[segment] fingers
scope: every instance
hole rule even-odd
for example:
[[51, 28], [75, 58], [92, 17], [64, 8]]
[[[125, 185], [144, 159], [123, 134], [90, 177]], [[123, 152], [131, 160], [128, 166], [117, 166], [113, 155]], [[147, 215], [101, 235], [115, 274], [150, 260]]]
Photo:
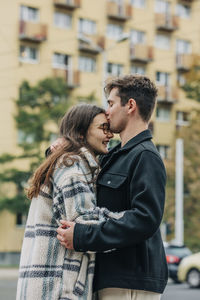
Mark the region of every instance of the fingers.
[[61, 227], [62, 226], [58, 227], [56, 231], [57, 231], [57, 232], [60, 236], [64, 237], [66, 229]]
[[59, 138], [51, 144], [50, 148], [51, 152], [53, 152], [62, 147], [66, 142], [65, 138], [61, 137], [62, 138]]
[[60, 220], [60, 224], [61, 222], [63, 228], [63, 225], [66, 229], [66, 227], [70, 227], [75, 223], [64, 220]]
[[62, 226], [60, 227], [65, 228], [69, 227], [68, 226], [67, 224], [69, 223], [65, 220], [60, 220], [60, 222]]
[[57, 238], [62, 246], [63, 246], [68, 249], [73, 249], [73, 245], [67, 241], [65, 241], [65, 240], [62, 236], [58, 234], [57, 237]]
[[61, 243], [64, 242], [64, 237], [62, 235], [58, 234], [57, 237], [57, 238]]

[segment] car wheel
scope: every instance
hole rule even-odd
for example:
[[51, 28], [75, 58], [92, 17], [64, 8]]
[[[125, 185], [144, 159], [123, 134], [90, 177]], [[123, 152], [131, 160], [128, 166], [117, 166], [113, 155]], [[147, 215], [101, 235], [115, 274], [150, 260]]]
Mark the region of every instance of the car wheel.
[[192, 269], [188, 272], [187, 277], [187, 281], [190, 287], [195, 288], [195, 287], [199, 287], [200, 285], [200, 272], [196, 269]]

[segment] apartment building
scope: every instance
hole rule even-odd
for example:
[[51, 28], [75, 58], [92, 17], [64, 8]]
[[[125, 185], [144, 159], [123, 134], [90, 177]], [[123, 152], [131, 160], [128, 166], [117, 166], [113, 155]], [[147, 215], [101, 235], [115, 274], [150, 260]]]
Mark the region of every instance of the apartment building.
[[[18, 134], [14, 124], [13, 115], [15, 110], [13, 100], [18, 96], [20, 83], [25, 79], [33, 84], [43, 78], [51, 76], [61, 76], [65, 79], [73, 96], [86, 97], [93, 92], [100, 105], [106, 105], [102, 87], [105, 80], [108, 76], [130, 73], [146, 74], [157, 83], [159, 92], [157, 106], [150, 125], [158, 149], [164, 159], [170, 159], [170, 152], [177, 126], [187, 126], [189, 112], [197, 106], [196, 102], [187, 99], [181, 89], [181, 85], [185, 82], [185, 75], [190, 69], [194, 62], [198, 61], [200, 53], [200, 1], [189, 0], [64, 0], [9, 0], [0, 2], [0, 142], [0, 153], [17, 151]], [[22, 220], [4, 210], [0, 215], [0, 253], [6, 253], [17, 254], [20, 250], [24, 228], [20, 225]]]

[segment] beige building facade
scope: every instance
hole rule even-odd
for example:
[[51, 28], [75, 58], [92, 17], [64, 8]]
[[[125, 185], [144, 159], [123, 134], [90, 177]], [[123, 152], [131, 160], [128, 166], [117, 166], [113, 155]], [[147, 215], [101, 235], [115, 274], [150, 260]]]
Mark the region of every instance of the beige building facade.
[[[93, 93], [99, 104], [106, 105], [102, 87], [106, 77], [130, 73], [145, 74], [157, 83], [159, 92], [157, 106], [150, 125], [154, 137], [154, 141], [164, 159], [170, 159], [170, 150], [173, 144], [174, 137], [177, 126], [187, 126], [189, 112], [198, 105], [193, 101], [187, 99], [180, 87], [185, 82], [185, 76], [200, 54], [200, 1], [189, 0], [64, 0], [6, 0], [0, 2], [0, 146], [0, 153], [17, 151], [17, 143], [18, 135], [13, 118], [15, 110], [13, 99], [18, 97], [20, 84], [25, 79], [34, 85], [38, 80], [51, 76], [60, 76], [65, 78], [73, 96], [85, 97]], [[0, 214], [0, 254], [20, 252], [24, 229], [15, 216], [5, 211]]]

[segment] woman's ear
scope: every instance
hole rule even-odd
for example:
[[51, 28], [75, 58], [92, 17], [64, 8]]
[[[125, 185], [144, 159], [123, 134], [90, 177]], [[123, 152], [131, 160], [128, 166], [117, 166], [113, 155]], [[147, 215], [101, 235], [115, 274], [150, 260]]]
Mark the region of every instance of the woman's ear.
[[79, 137], [82, 142], [84, 140], [84, 136], [82, 135], [79, 136]]

